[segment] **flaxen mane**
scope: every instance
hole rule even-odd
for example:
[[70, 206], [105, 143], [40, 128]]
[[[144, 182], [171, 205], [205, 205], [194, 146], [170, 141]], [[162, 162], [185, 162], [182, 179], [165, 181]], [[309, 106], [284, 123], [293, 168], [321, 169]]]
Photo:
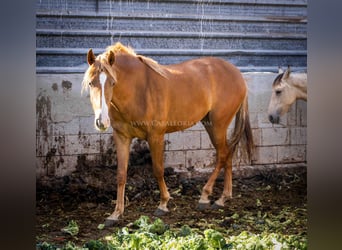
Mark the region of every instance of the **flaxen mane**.
[[119, 42], [118, 42], [113, 45], [106, 47], [106, 51], [96, 57], [96, 60], [92, 67], [89, 67], [85, 73], [82, 83], [82, 88], [81, 93], [88, 89], [89, 83], [96, 72], [106, 68], [109, 74], [116, 80], [115, 65], [114, 63], [113, 68], [110, 66], [107, 60], [110, 50], [116, 55], [120, 53], [128, 54], [137, 58], [155, 72], [165, 78], [169, 78], [167, 76], [170, 71], [152, 59], [141, 55], [137, 55], [134, 50], [130, 47], [125, 46]]
[[112, 75], [112, 76], [116, 81], [115, 64], [110, 66], [107, 60], [110, 50], [116, 55], [120, 53], [128, 54], [133, 56], [137, 58], [155, 72], [161, 76], [167, 79], [170, 72], [166, 67], [159, 64], [154, 60], [150, 58], [141, 55], [137, 55], [134, 50], [130, 47], [125, 46], [119, 42], [115, 44], [107, 47], [105, 52], [97, 56], [94, 64], [86, 70], [82, 83], [82, 93], [88, 89], [89, 83], [90, 81], [97, 71], [100, 71], [103, 67], [107, 69], [108, 73]]
[[109, 53], [107, 52], [111, 51], [115, 54], [120, 53], [118, 52], [129, 54], [135, 56], [137, 56], [133, 49], [131, 47], [127, 47], [122, 44], [119, 42], [118, 42], [113, 45], [109, 46], [106, 48], [106, 52], [104, 53]]
[[137, 58], [145, 64], [154, 71], [165, 78], [169, 78], [167, 76], [169, 72], [165, 67], [159, 64], [154, 60], [150, 58], [141, 55], [137, 55], [134, 50], [130, 47], [125, 46], [119, 42], [115, 44], [107, 47], [105, 54], [105, 57], [107, 57], [109, 53], [109, 51], [112, 51], [115, 55], [118, 53], [124, 53], [129, 54]]

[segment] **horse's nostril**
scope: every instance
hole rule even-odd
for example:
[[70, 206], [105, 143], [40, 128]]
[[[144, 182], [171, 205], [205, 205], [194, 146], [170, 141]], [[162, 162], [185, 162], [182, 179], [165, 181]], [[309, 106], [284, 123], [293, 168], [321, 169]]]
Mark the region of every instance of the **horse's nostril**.
[[96, 125], [99, 129], [101, 126], [101, 122], [99, 118], [97, 119], [96, 120]]
[[279, 124], [280, 120], [280, 117], [277, 115], [269, 115], [268, 117], [270, 122], [273, 124]]
[[274, 119], [272, 115], [268, 115], [270, 116], [268, 117], [270, 122], [273, 123], [274, 123]]

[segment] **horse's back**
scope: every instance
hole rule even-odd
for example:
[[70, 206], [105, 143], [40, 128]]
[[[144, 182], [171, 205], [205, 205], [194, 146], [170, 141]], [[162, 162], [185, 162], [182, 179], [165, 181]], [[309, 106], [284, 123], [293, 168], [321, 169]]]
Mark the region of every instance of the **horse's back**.
[[207, 95], [211, 95], [212, 102], [218, 102], [231, 99], [233, 95], [235, 99], [243, 99], [247, 92], [247, 86], [245, 81], [240, 71], [236, 66], [231, 63], [220, 58], [212, 57], [204, 57], [199, 59], [189, 60], [177, 65], [173, 65], [173, 69], [180, 69], [180, 71], [185, 73], [190, 80], [185, 84], [195, 84], [197, 89], [204, 88], [207, 93]]
[[213, 110], [225, 113], [229, 109], [239, 106], [246, 93], [246, 85], [241, 73], [234, 65], [220, 58], [208, 57], [196, 59], [183, 62], [179, 64], [170, 65], [166, 66], [170, 73], [168, 80], [168, 88], [169, 104], [170, 110], [169, 115], [174, 119], [184, 119], [193, 121], [197, 121], [203, 118], [209, 112]]
[[170, 81], [183, 80], [187, 82], [181, 84], [191, 84], [193, 83], [200, 87], [199, 85], [203, 85], [205, 86], [212, 85], [216, 85], [224, 89], [226, 88], [230, 88], [234, 85], [245, 85], [244, 80], [240, 71], [236, 66], [231, 63], [220, 58], [212, 57], [201, 57], [203, 58], [194, 59], [182, 62], [182, 63], [170, 65], [166, 65], [166, 67], [171, 73]]

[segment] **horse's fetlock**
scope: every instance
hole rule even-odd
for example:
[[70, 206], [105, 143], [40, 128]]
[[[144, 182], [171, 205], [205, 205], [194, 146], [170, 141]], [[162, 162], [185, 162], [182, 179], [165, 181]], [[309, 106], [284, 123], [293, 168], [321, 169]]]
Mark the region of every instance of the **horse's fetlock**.
[[211, 195], [212, 191], [210, 188], [208, 188], [204, 187], [202, 190], [202, 194], [205, 194], [207, 196]]

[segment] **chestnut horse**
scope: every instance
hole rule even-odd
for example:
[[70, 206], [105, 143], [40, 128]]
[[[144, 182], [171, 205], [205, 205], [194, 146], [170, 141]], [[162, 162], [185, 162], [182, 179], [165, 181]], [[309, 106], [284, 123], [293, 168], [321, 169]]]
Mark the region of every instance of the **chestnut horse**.
[[[212, 192], [214, 183], [221, 169], [224, 168], [224, 189], [220, 198], [213, 204], [213, 208], [223, 207], [226, 200], [232, 198], [232, 159], [239, 141], [250, 159], [253, 148], [253, 141], [248, 112], [247, 86], [239, 70], [231, 64], [223, 60], [210, 57], [192, 60], [173, 65], [161, 65], [149, 58], [137, 54], [130, 48], [123, 46], [121, 42], [109, 47], [105, 52], [96, 57], [90, 48], [87, 55], [89, 67], [85, 73], [83, 81], [83, 89], [90, 89], [90, 98], [95, 115], [95, 127], [102, 132], [112, 125], [114, 142], [117, 149], [117, 200], [115, 210], [106, 220], [105, 225], [110, 226], [114, 224], [124, 212], [124, 196], [131, 140], [135, 137], [148, 140], [152, 161], [153, 173], [157, 180], [160, 191], [160, 203], [155, 213], [156, 217], [168, 213], [167, 206], [170, 196], [164, 180], [163, 154], [164, 148], [164, 134], [186, 129], [201, 121], [209, 135], [210, 139], [216, 150], [216, 166], [207, 183], [203, 188], [199, 202], [199, 209], [204, 209], [210, 207], [210, 201], [208, 197]], [[227, 128], [235, 116], [235, 127], [229, 144], [227, 140]]]
[[272, 85], [272, 93], [268, 109], [268, 117], [270, 122], [276, 124], [280, 123], [280, 116], [281, 116], [288, 112], [290, 107], [297, 99], [301, 99], [307, 101], [307, 73], [292, 73], [289, 65], [287, 69], [284, 73], [280, 68], [279, 71], [279, 75], [275, 79]]

